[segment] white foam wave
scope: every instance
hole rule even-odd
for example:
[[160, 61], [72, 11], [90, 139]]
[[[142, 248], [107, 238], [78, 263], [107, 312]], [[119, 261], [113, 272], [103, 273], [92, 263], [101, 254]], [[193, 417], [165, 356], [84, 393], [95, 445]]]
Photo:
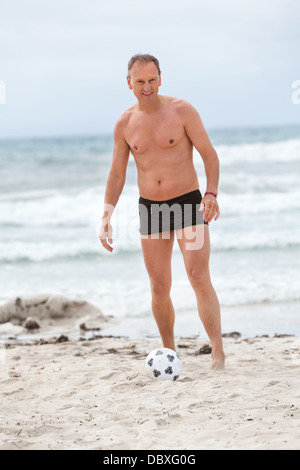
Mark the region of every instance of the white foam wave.
[[292, 139], [273, 143], [266, 143], [262, 142], [230, 145], [219, 145], [215, 147], [222, 165], [226, 165], [234, 163], [240, 164], [243, 162], [257, 163], [262, 162], [300, 162], [300, 139]]
[[19, 198], [13, 197], [0, 200], [0, 223], [4, 225], [12, 224], [26, 226], [51, 226], [75, 224], [82, 225], [95, 218], [99, 214], [102, 209], [102, 202], [101, 195], [98, 190], [92, 189], [89, 189], [76, 192], [58, 191], [50, 192], [46, 191], [45, 193], [37, 192], [26, 197]]

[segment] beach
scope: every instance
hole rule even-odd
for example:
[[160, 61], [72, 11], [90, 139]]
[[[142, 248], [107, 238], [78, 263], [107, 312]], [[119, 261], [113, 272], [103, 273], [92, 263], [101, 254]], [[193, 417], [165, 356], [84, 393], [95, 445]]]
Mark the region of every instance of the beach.
[[[299, 449], [300, 365], [299, 273], [300, 269], [299, 176], [300, 126], [217, 130], [208, 132], [220, 158], [221, 176], [218, 197], [221, 213], [219, 220], [210, 224], [211, 255], [209, 272], [220, 303], [226, 362], [225, 371], [212, 372], [210, 368], [211, 354], [199, 354], [200, 350], [209, 352], [209, 340], [199, 319], [196, 298], [188, 279], [178, 243], [173, 244], [171, 297], [174, 304], [176, 348], [183, 362], [183, 372], [175, 383], [148, 379], [144, 370], [145, 359], [149, 352], [161, 345], [151, 308], [151, 292], [140, 243], [136, 170], [132, 155], [129, 160], [125, 186], [113, 217], [114, 252], [110, 254], [103, 249], [98, 234], [107, 177], [111, 163], [113, 136], [69, 137], [1, 140], [0, 235], [0, 380], [1, 386], [0, 449], [97, 449], [101, 450], [282, 449]], [[205, 173], [200, 157], [196, 152], [194, 158], [201, 191], [205, 191]]]
[[300, 449], [300, 339], [292, 336], [262, 337], [247, 339], [235, 335], [223, 339], [227, 359], [225, 371], [210, 371], [211, 354], [198, 354], [207, 342], [198, 338], [176, 338], [176, 349], [182, 360], [183, 366], [182, 373], [176, 382], [151, 379], [145, 375], [144, 366], [145, 358], [150, 351], [161, 346], [159, 338], [134, 340], [122, 337], [96, 337], [88, 340], [68, 341], [64, 339], [17, 345], [12, 341], [8, 341], [6, 349], [2, 351], [2, 361], [0, 365], [1, 391], [0, 449], [21, 450], [53, 449], [122, 450], [197, 450], [206, 449], [251, 450]]
[[[124, 188], [113, 216], [113, 254], [104, 250], [98, 238], [99, 223], [102, 213], [106, 182], [111, 163], [113, 143], [112, 135], [88, 137], [1, 140], [0, 149], [0, 264], [0, 306], [16, 297], [39, 295], [45, 292], [89, 301], [99, 307], [105, 315], [117, 316], [123, 324], [119, 335], [141, 337], [157, 333], [152, 321], [149, 281], [143, 260], [139, 230], [137, 174], [134, 159], [130, 155]], [[218, 198], [221, 214], [218, 220], [210, 224], [211, 255], [210, 260], [211, 277], [221, 305], [224, 332], [237, 329], [248, 337], [279, 332], [300, 335], [299, 309], [300, 235], [299, 213], [300, 209], [299, 179], [300, 127], [296, 127], [210, 130], [209, 134], [220, 159], [220, 187]], [[192, 336], [202, 331], [196, 312], [196, 298], [188, 280], [179, 247], [175, 241], [172, 262], [172, 299], [176, 313], [175, 335]], [[206, 186], [205, 174], [201, 157], [195, 152], [194, 161], [202, 194]]]
[[[0, 1], [0, 424], [0, 450], [96, 450], [87, 456], [98, 465], [175, 464], [204, 464], [202, 450], [300, 450], [300, 75], [296, 47], [300, 42], [300, 1], [240, 2], [159, 1], [144, 5], [137, 1], [105, 1]], [[147, 452], [163, 456], [195, 454], [196, 460], [146, 460]], [[164, 344], [173, 346], [173, 332], [176, 353], [158, 351]], [[157, 224], [164, 233], [157, 245]], [[150, 230], [153, 241], [142, 240]], [[166, 359], [160, 370], [155, 361]], [[125, 460], [129, 456], [142, 455], [140, 459]], [[225, 357], [223, 365], [222, 335]]]

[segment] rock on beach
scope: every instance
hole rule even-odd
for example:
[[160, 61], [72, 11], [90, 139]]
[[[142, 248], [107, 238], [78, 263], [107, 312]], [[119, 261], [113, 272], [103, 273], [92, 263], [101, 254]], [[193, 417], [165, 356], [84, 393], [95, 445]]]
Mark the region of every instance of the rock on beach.
[[25, 297], [18, 297], [0, 306], [0, 324], [11, 324], [25, 327], [27, 329], [31, 329], [56, 325], [74, 324], [78, 326], [83, 323], [90, 329], [101, 329], [111, 323], [114, 319], [104, 315], [98, 307], [84, 300], [73, 299], [60, 295], [40, 294], [35, 296]]

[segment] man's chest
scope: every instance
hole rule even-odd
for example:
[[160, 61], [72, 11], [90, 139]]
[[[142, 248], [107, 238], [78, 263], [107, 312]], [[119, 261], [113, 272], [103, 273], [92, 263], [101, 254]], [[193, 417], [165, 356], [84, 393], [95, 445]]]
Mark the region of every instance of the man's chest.
[[170, 117], [163, 117], [161, 118], [148, 120], [136, 118], [131, 120], [126, 130], [125, 137], [133, 153], [144, 153], [153, 149], [156, 148], [164, 149], [171, 148], [178, 145], [182, 140], [187, 138], [185, 132], [184, 126], [181, 122]]

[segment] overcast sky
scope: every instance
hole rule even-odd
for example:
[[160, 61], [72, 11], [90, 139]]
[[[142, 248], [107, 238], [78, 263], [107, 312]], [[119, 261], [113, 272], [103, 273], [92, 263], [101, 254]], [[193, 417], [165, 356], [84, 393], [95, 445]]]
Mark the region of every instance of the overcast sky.
[[300, 124], [300, 106], [292, 102], [292, 82], [300, 79], [299, 55], [300, 51], [300, 0], [65, 0], [0, 0], [0, 79], [6, 85], [6, 104], [0, 104], [0, 137], [111, 134], [116, 117], [136, 100], [126, 84], [127, 63], [131, 56], [138, 52], [154, 54], [159, 59], [162, 71], [161, 94], [185, 98], [197, 108], [207, 128], [243, 126]]

